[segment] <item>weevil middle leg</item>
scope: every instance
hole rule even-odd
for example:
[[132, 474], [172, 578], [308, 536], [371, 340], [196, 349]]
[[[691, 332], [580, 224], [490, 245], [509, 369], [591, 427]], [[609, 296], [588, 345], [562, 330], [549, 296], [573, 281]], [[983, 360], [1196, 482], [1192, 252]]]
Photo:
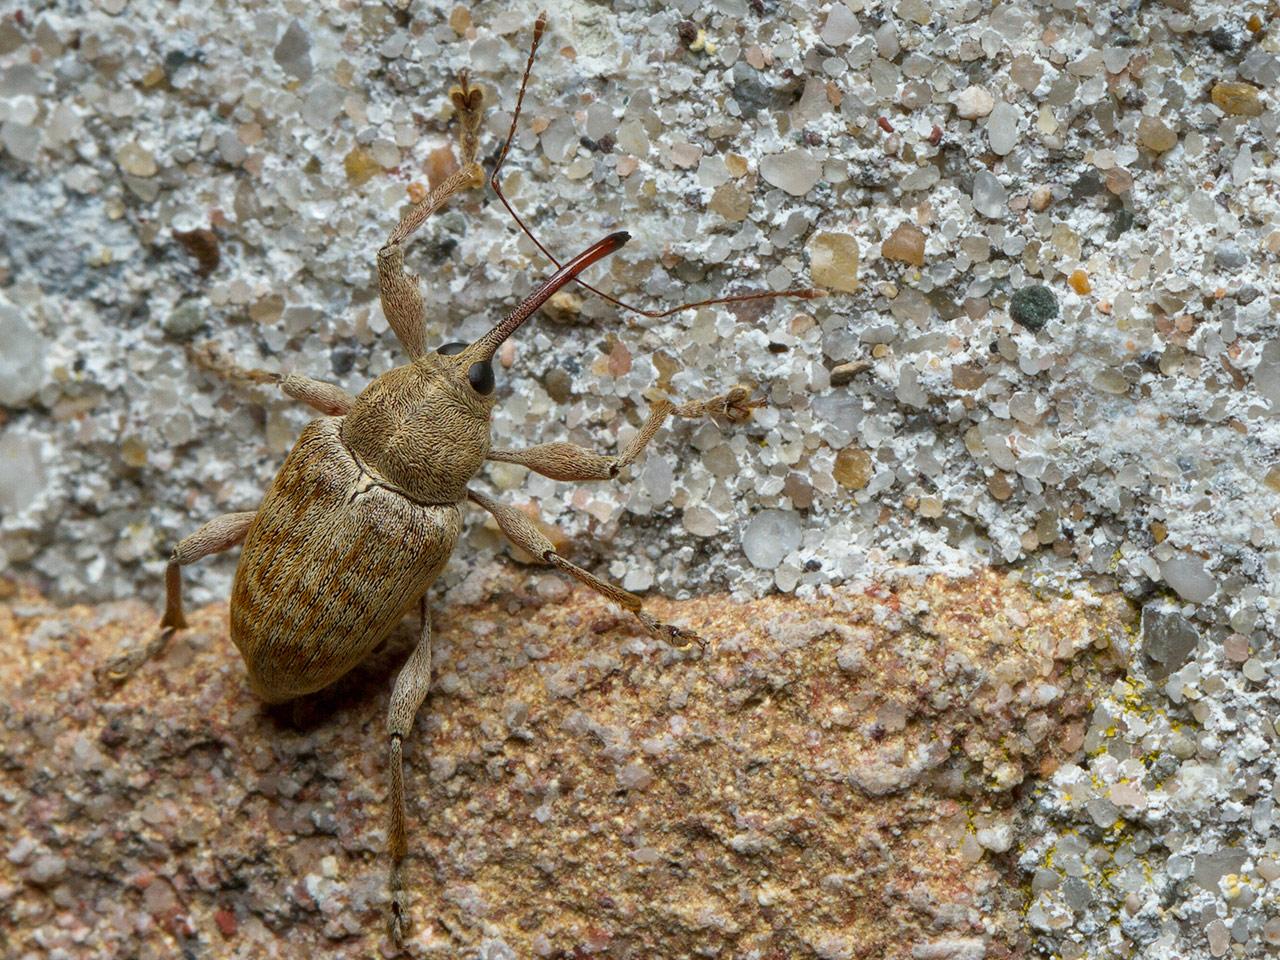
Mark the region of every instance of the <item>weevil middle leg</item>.
[[494, 448], [489, 451], [486, 460], [520, 464], [551, 479], [562, 481], [587, 481], [616, 479], [623, 469], [639, 459], [668, 416], [687, 418], [721, 415], [735, 422], [743, 422], [748, 418], [752, 409], [763, 405], [763, 401], [752, 400], [748, 388], [736, 387], [725, 394], [706, 400], [676, 405], [665, 399], [655, 402], [640, 430], [620, 455], [603, 455], [569, 442], [550, 442], [519, 449]]
[[198, 365], [225, 380], [251, 384], [276, 385], [289, 396], [306, 404], [320, 413], [332, 416], [341, 416], [349, 412], [356, 400], [348, 391], [336, 385], [297, 374], [283, 374], [261, 369], [238, 366], [213, 345], [207, 343], [191, 349], [191, 356]]

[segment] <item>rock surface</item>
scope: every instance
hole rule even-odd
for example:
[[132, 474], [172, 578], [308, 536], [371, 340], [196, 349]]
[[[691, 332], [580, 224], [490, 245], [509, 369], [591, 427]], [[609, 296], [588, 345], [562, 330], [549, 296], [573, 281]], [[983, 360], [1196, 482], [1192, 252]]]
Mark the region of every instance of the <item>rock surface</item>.
[[[711, 641], [705, 658], [653, 643], [599, 600], [547, 576], [497, 566], [472, 605], [443, 607], [435, 618], [436, 688], [407, 748], [415, 932], [408, 953], [435, 957], [765, 957], [880, 958], [1022, 955], [1021, 896], [1006, 856], [1021, 820], [1014, 800], [1030, 782], [1078, 755], [1092, 691], [1115, 673], [1131, 609], [1119, 598], [1043, 597], [1011, 577], [993, 575], [836, 590], [810, 603], [779, 596], [741, 604], [719, 597], [652, 605], [659, 615], [692, 626]], [[95, 694], [91, 668], [153, 629], [155, 614], [136, 602], [59, 609], [26, 592], [0, 607], [0, 640], [10, 659], [0, 696], [6, 855], [0, 859], [0, 894], [8, 956], [391, 956], [383, 928], [384, 715], [391, 678], [412, 639], [409, 626], [338, 688], [292, 707], [265, 709], [251, 697], [218, 604], [194, 613], [191, 628], [119, 690]]]
[[[609, 453], [623, 450], [659, 393], [689, 400], [749, 380], [770, 403], [742, 427], [682, 421], [662, 430], [630, 484], [563, 485], [510, 465], [489, 465], [479, 484], [539, 514], [594, 572], [663, 596], [815, 594], [879, 581], [900, 563], [948, 576], [1004, 563], [1056, 591], [1119, 590], [1146, 613], [1123, 676], [1091, 702], [1083, 757], [1022, 796], [1034, 826], [1010, 839], [1035, 952], [1060, 958], [1272, 956], [1280, 939], [1280, 826], [1273, 815], [1280, 777], [1280, 284], [1275, 184], [1280, 178], [1280, 23], [1273, 0], [1101, 4], [958, 0], [821, 3], [565, 0], [555, 6], [506, 168], [508, 195], [549, 248], [562, 254], [623, 226], [635, 239], [598, 272], [601, 287], [647, 308], [748, 290], [818, 284], [832, 295], [798, 304], [745, 304], [646, 319], [573, 293], [503, 349], [493, 440], [502, 446], [564, 439]], [[12, 4], [0, 14], [0, 564], [64, 603], [156, 597], [168, 548], [214, 514], [253, 508], [311, 413], [273, 391], [228, 384], [190, 359], [211, 344], [243, 365], [320, 376], [355, 392], [402, 359], [377, 299], [374, 256], [402, 208], [458, 163], [446, 92], [464, 67], [490, 100], [481, 153], [490, 164], [507, 127], [537, 7], [492, 0], [264, 5], [101, 0], [88, 4]], [[423, 282], [430, 345], [474, 336], [550, 269], [493, 196], [474, 193], [432, 218], [406, 255]], [[503, 549], [491, 530], [474, 522], [441, 580], [454, 602]], [[196, 606], [226, 597], [235, 558], [228, 554], [186, 572]], [[876, 254], [903, 222], [928, 236], [920, 267]], [[58, 886], [75, 859], [17, 849], [33, 879]], [[973, 954], [964, 936], [927, 947], [920, 960]], [[1047, 290], [1056, 316], [1021, 312], [1015, 297]], [[771, 548], [755, 519], [764, 515], [786, 536]]]

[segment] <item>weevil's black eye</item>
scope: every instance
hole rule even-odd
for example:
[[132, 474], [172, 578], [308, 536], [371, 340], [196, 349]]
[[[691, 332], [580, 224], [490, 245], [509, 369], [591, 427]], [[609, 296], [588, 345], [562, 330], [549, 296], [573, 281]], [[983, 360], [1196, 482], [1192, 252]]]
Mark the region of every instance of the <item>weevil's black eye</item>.
[[495, 385], [495, 377], [490, 363], [482, 361], [472, 364], [468, 371], [468, 380], [473, 390], [482, 395], [487, 395], [493, 392]]
[[459, 354], [467, 348], [468, 344], [460, 342], [450, 342], [440, 347], [436, 353], [447, 356]]

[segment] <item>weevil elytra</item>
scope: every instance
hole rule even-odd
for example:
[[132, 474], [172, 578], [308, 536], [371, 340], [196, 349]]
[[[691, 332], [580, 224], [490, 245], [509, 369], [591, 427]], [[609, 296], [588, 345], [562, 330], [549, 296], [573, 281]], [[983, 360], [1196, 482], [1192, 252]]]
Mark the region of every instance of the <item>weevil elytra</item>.
[[[180, 567], [241, 544], [230, 604], [230, 637], [241, 652], [254, 693], [269, 704], [289, 700], [329, 686], [362, 661], [415, 606], [420, 618], [419, 640], [394, 682], [387, 719], [391, 931], [398, 941], [409, 927], [403, 864], [407, 852], [402, 747], [431, 683], [431, 655], [426, 593], [445, 564], [463, 528], [463, 507], [469, 502], [490, 513], [511, 542], [597, 591], [635, 616], [650, 635], [683, 647], [698, 637], [648, 615], [640, 598], [568, 561], [525, 514], [468, 487], [487, 460], [516, 463], [558, 481], [611, 481], [639, 457], [668, 417], [746, 419], [757, 404], [743, 386], [711, 399], [677, 405], [664, 399], [655, 403], [635, 437], [619, 455], [604, 455], [561, 441], [519, 449], [491, 448], [489, 419], [496, 400], [491, 362], [497, 348], [559, 289], [580, 279], [581, 272], [627, 243], [626, 232], [614, 232], [563, 263], [533, 236], [501, 191], [498, 175], [510, 145], [547, 17], [538, 17], [509, 132], [489, 180], [502, 204], [558, 269], [508, 315], [472, 344], [450, 343], [429, 351], [418, 278], [404, 270], [404, 244], [429, 216], [453, 197], [487, 182], [477, 158], [483, 98], [464, 73], [449, 95], [459, 123], [461, 167], [408, 209], [376, 257], [385, 317], [411, 361], [376, 378], [357, 397], [334, 385], [304, 377], [209, 363], [225, 376], [274, 385], [323, 414], [304, 429], [257, 510], [222, 515], [179, 542], [166, 567], [166, 605], [157, 635], [144, 649], [119, 657], [102, 670], [105, 680], [119, 682], [164, 648], [174, 632], [186, 626], [182, 605]], [[642, 311], [600, 292], [608, 302], [654, 317], [695, 306], [781, 296], [816, 297], [815, 290], [739, 294], [660, 311]]]

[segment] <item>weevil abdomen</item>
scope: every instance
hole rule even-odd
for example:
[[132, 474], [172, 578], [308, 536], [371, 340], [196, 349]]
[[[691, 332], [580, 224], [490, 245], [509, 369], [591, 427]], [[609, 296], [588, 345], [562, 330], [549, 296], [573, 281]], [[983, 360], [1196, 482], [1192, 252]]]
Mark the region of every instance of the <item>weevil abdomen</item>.
[[344, 675], [381, 642], [427, 590], [447, 561], [462, 529], [461, 505], [417, 503], [357, 461], [340, 437], [342, 417], [313, 420], [304, 430], [280, 470], [248, 530], [234, 582], [231, 601], [231, 637], [243, 656], [254, 691], [267, 702], [279, 702], [321, 689]]

